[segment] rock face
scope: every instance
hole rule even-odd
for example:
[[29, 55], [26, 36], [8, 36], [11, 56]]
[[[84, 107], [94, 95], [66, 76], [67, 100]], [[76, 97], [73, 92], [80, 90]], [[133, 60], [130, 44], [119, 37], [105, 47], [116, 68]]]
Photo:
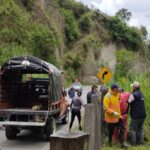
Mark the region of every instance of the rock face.
[[[90, 38], [86, 38], [82, 37], [75, 42], [71, 48], [68, 48], [65, 42], [66, 42], [65, 31], [64, 18], [62, 14], [61, 15], [61, 10], [56, 0], [34, 0], [36, 1], [32, 1], [32, 15], [33, 19], [40, 23], [47, 24], [49, 28], [50, 28], [56, 32], [59, 38], [60, 45], [56, 48], [55, 49], [55, 57], [57, 61], [59, 66], [63, 69], [63, 59], [64, 53], [71, 51], [82, 53], [83, 48], [85, 44]], [[99, 69], [99, 66], [108, 64], [108, 65], [112, 71], [114, 71], [116, 62], [116, 59], [115, 52], [117, 49], [115, 45], [111, 43], [100, 46], [99, 49], [98, 53], [101, 54], [100, 57], [96, 58], [95, 55], [95, 49], [96, 48], [92, 47], [93, 42], [90, 42], [87, 46], [87, 51], [85, 55], [85, 58], [83, 58], [84, 62], [81, 68], [82, 75], [83, 79], [84, 82], [95, 83], [97, 83], [96, 75]], [[92, 27], [94, 28], [89, 32], [89, 35], [92, 35], [93, 39], [91, 40], [96, 41], [102, 41], [98, 39], [100, 39], [102, 35], [106, 35], [102, 32], [107, 32], [101, 25], [96, 22], [96, 25]], [[29, 0], [17, 0], [21, 2], [22, 2], [25, 7], [29, 4]], [[102, 28], [97, 28], [97, 27], [101, 27]], [[88, 37], [88, 35], [84, 36]]]
[[91, 50], [88, 51], [87, 57], [84, 64], [83, 63], [82, 71], [83, 77], [82, 79], [84, 83], [94, 84], [99, 82], [98, 81], [96, 77], [97, 74], [99, 69], [99, 65], [107, 65], [114, 73], [115, 69], [115, 66], [117, 61], [116, 58], [115, 52], [117, 51], [117, 46], [116, 48], [115, 44], [110, 43], [107, 45], [103, 45], [103, 47], [101, 49], [101, 56], [99, 60], [95, 60], [93, 51]]
[[115, 66], [117, 61], [116, 58], [115, 52], [117, 51], [117, 48], [115, 44], [110, 43], [109, 45], [104, 45], [102, 48], [101, 58], [103, 62], [107, 63], [110, 69], [113, 71], [115, 70]]
[[45, 23], [46, 24], [52, 29], [56, 32], [59, 38], [60, 45], [55, 50], [55, 57], [57, 60], [61, 68], [62, 66], [62, 60], [63, 52], [65, 48], [64, 35], [64, 21], [62, 16], [60, 12], [59, 6], [57, 4], [55, 0], [35, 0], [37, 1], [33, 1], [32, 7], [33, 17], [39, 22]]
[[88, 50], [87, 58], [85, 58], [85, 62], [82, 67], [82, 74], [85, 76], [91, 76], [95, 75], [97, 71], [96, 62], [94, 56], [93, 50], [91, 49]]

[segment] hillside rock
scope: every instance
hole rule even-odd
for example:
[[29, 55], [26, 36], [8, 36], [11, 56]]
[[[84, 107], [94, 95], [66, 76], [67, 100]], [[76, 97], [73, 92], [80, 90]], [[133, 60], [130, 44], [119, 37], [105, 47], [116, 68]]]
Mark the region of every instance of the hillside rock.
[[105, 45], [102, 47], [101, 60], [101, 61], [106, 63], [107, 65], [108, 63], [108, 67], [113, 71], [115, 70], [115, 66], [117, 61], [116, 58], [115, 52], [117, 51], [117, 48], [115, 44], [111, 43], [107, 45]]

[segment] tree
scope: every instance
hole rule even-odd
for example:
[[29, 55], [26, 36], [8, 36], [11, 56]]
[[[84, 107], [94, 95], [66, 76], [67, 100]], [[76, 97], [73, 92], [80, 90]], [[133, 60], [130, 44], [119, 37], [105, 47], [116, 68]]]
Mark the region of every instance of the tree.
[[132, 15], [130, 11], [128, 11], [128, 9], [123, 8], [121, 9], [116, 13], [116, 17], [117, 17], [124, 22], [125, 22], [129, 21]]
[[124, 46], [128, 49], [130, 49], [134, 51], [138, 51], [142, 46], [142, 37], [141, 33], [139, 29], [135, 27], [129, 27], [126, 23], [122, 21], [117, 17], [116, 16], [111, 18], [108, 24], [108, 28], [111, 34], [113, 41], [117, 42], [119, 44], [124, 44]]

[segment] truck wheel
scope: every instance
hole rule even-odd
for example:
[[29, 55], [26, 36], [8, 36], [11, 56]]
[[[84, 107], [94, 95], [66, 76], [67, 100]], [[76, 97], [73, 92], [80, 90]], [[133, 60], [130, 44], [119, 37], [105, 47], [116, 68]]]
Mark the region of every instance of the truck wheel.
[[6, 137], [8, 140], [12, 140], [12, 139], [16, 138], [17, 132], [16, 128], [11, 126], [6, 126], [5, 133]]
[[48, 118], [47, 120], [46, 127], [46, 131], [45, 129], [46, 135], [46, 139], [49, 140], [50, 135], [54, 133], [56, 130], [56, 120], [53, 118]]
[[67, 116], [62, 119], [62, 124], [67, 124], [69, 121], [69, 110], [67, 110], [66, 115]]

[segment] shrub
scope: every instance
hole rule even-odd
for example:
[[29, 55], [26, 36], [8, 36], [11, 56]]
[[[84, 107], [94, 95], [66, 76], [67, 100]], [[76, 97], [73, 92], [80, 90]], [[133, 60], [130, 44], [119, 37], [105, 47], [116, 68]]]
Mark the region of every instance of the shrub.
[[85, 14], [87, 15], [83, 15], [80, 19], [79, 22], [79, 26], [82, 31], [86, 33], [89, 33], [92, 26], [92, 20], [90, 16], [91, 15]]
[[65, 76], [65, 84], [68, 88], [70, 86], [77, 77], [78, 76], [77, 73], [73, 68], [70, 67], [64, 70], [66, 71], [64, 72]]
[[139, 29], [135, 27], [131, 27], [127, 26], [127, 24], [119, 19], [118, 17], [113, 17], [107, 22], [107, 26], [111, 34], [113, 41], [117, 42], [115, 43], [124, 44], [128, 50], [129, 49], [130, 49], [134, 51], [138, 51], [142, 46], [142, 37], [141, 33]]
[[59, 40], [55, 31], [51, 29], [50, 29], [45, 25], [40, 24], [37, 26], [36, 27], [31, 34], [31, 47], [34, 55], [43, 59], [48, 60], [49, 60], [52, 55], [52, 57], [54, 56], [56, 47], [59, 45]]
[[87, 57], [87, 53], [88, 49], [92, 49], [94, 53], [95, 59], [98, 60], [100, 56], [101, 52], [102, 43], [100, 39], [96, 38], [97, 37], [93, 34], [89, 34], [91, 35], [87, 35], [84, 39], [83, 45], [84, 51], [83, 55], [86, 57]]
[[79, 34], [78, 27], [74, 17], [72, 11], [68, 10], [64, 10], [64, 8], [62, 11], [64, 16], [65, 26], [65, 34], [67, 39], [67, 43], [73, 42], [77, 40], [79, 36]]
[[68, 10], [72, 10], [73, 14], [75, 17], [76, 19], [77, 17], [77, 19], [81, 17], [81, 15], [82, 15], [89, 11], [89, 8], [80, 2], [77, 2], [73, 0], [67, 0], [61, 1], [63, 0], [58, 0], [58, 4], [59, 3], [61, 8], [64, 8]]
[[121, 77], [127, 77], [128, 75], [129, 70], [131, 69], [133, 64], [134, 58], [134, 53], [131, 51], [123, 50], [118, 51], [116, 52], [117, 62], [115, 75], [115, 79], [119, 79]]
[[25, 45], [27, 42], [29, 38], [28, 32], [29, 28], [29, 16], [26, 14], [24, 12], [14, 1], [9, 0], [5, 1], [6, 0], [1, 0], [0, 3], [0, 20], [3, 20], [0, 23], [1, 32], [0, 33], [0, 41], [7, 42], [5, 43], [15, 42], [19, 44], [21, 44]]
[[140, 49], [141, 47], [142, 49], [142, 36], [140, 30], [135, 27], [128, 27], [127, 30], [126, 35], [125, 33], [126, 43], [125, 44], [127, 48], [130, 48], [134, 51], [136, 51]]
[[24, 56], [29, 54], [29, 52], [26, 48], [22, 46], [17, 44], [18, 43], [11, 43], [7, 44], [1, 43], [0, 46], [0, 65], [1, 65], [9, 59], [9, 58], [17, 56], [24, 55]]
[[73, 68], [74, 70], [79, 71], [79, 69], [80, 69], [83, 62], [83, 60], [82, 56], [78, 53], [76, 51], [76, 53], [73, 51], [69, 51], [71, 52], [66, 53], [64, 57], [64, 65], [65, 69], [69, 68]]

